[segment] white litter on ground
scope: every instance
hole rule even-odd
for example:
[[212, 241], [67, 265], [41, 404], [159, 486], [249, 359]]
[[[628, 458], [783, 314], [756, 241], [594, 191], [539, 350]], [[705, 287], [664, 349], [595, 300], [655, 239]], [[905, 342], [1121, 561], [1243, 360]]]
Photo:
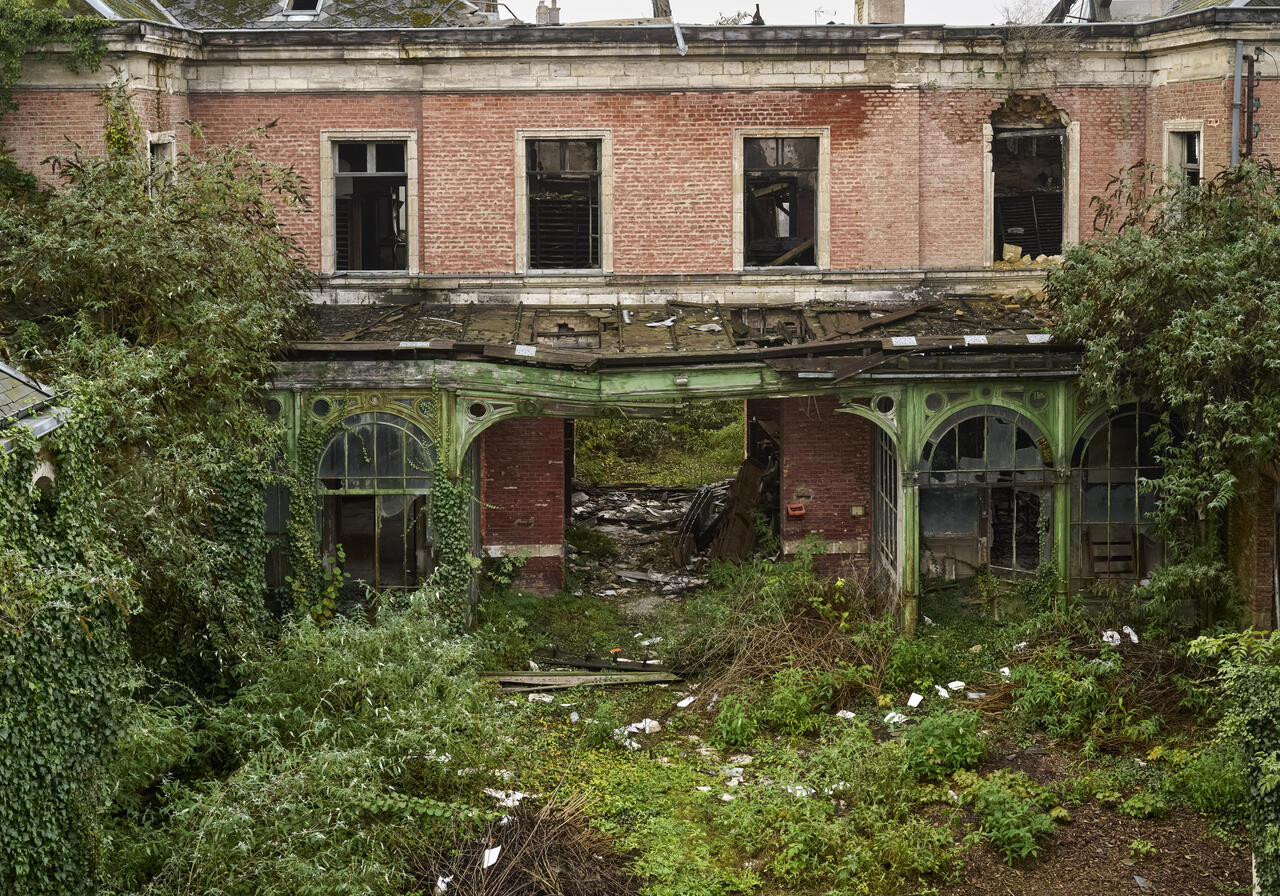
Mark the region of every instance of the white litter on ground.
[[1010, 667], [1001, 667], [999, 671], [1000, 675], [1005, 679], [1009, 679], [1011, 676], [1011, 671]]
[[953, 691], [957, 691], [965, 688], [965, 682], [958, 680], [947, 683], [949, 684], [946, 686]]
[[971, 691], [967, 693], [967, 698], [971, 700], [975, 700], [984, 698], [990, 695], [986, 692], [977, 692]]
[[918, 693], [912, 692], [908, 698], [907, 705], [912, 708], [918, 707], [923, 700], [923, 695]]
[[693, 704], [697, 700], [697, 696], [688, 696], [676, 703], [676, 708], [686, 708]]
[[501, 850], [501, 846], [496, 846], [484, 851], [482, 861], [482, 869], [486, 869], [497, 863]]
[[856, 715], [852, 712], [847, 710], [840, 710], [835, 713], [836, 718], [847, 719], [854, 719]]
[[908, 717], [895, 711], [887, 714], [884, 720], [886, 724], [900, 724], [908, 721]]
[[453, 879], [453, 875], [451, 875], [446, 877], [442, 876], [437, 877], [434, 896], [443, 896], [446, 892], [449, 884]]
[[550, 703], [554, 701], [554, 699], [550, 694], [540, 693], [529, 693], [526, 698], [528, 702], [537, 702]]
[[1102, 633], [1102, 639], [1104, 642], [1113, 646], [1118, 646], [1121, 642], [1121, 637], [1119, 633], [1113, 630], [1109, 630]]
[[1139, 643], [1139, 638], [1135, 631], [1130, 626], [1126, 625], [1122, 629], [1123, 633], [1129, 636], [1131, 642], [1135, 644]]
[[945, 699], [949, 699], [950, 695], [948, 689], [940, 685], [935, 685], [935, 691], [937, 692], [938, 696]]
[[493, 797], [498, 801], [498, 805], [505, 808], [516, 808], [525, 799], [533, 795], [532, 794], [518, 791], [502, 791], [486, 788], [482, 792]]

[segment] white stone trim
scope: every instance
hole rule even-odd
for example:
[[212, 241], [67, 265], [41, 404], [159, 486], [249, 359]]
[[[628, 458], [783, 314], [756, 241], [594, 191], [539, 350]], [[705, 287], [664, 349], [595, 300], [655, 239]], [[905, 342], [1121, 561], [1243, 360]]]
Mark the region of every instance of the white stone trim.
[[378, 141], [393, 142], [404, 142], [406, 146], [405, 160], [407, 183], [407, 274], [420, 273], [418, 138], [417, 131], [410, 129], [360, 130], [325, 130], [321, 132], [319, 194], [319, 211], [321, 218], [321, 274], [333, 274], [336, 270], [335, 195], [334, 144], [338, 142]]
[[[548, 129], [516, 129], [515, 134], [515, 272], [521, 274], [527, 273], [540, 274], [541, 270], [529, 270], [528, 229], [528, 181], [526, 169], [526, 141], [532, 139], [549, 139], [568, 140], [579, 139], [600, 141], [600, 265], [599, 272], [607, 274], [613, 272], [613, 191], [612, 130], [595, 128], [552, 128]], [[565, 273], [556, 269], [545, 273], [553, 275]]]
[[732, 177], [733, 191], [732, 220], [732, 271], [769, 272], [785, 274], [808, 270], [804, 267], [748, 268], [744, 265], [744, 140], [752, 138], [779, 137], [815, 137], [819, 139], [815, 253], [816, 269], [824, 270], [830, 269], [830, 126], [816, 127], [752, 127], [734, 128], [732, 136]]
[[1178, 164], [1172, 157], [1174, 133], [1198, 132], [1199, 138], [1200, 162], [1200, 173], [1202, 181], [1209, 179], [1208, 167], [1205, 155], [1205, 121], [1201, 119], [1176, 119], [1163, 122], [1162, 135], [1162, 171], [1165, 176]]
[[512, 545], [498, 544], [486, 544], [483, 549], [486, 555], [490, 557], [552, 557], [561, 558], [564, 554], [564, 544], [516, 544]]

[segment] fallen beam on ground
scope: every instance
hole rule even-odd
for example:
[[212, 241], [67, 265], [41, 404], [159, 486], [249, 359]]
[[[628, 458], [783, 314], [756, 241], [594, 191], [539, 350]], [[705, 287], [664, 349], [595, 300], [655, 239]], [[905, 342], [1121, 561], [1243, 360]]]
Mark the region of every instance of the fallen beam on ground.
[[519, 691], [566, 689], [579, 686], [606, 686], [639, 684], [672, 683], [681, 681], [680, 677], [664, 672], [626, 672], [604, 673], [550, 672], [492, 672], [482, 673], [481, 678], [497, 681], [504, 690]]

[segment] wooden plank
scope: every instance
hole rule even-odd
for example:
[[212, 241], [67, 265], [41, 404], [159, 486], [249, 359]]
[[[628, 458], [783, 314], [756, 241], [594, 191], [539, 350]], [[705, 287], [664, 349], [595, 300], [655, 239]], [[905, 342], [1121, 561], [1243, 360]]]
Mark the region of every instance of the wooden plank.
[[581, 686], [608, 686], [638, 684], [671, 683], [681, 682], [681, 678], [669, 673], [657, 672], [580, 673], [576, 672], [491, 672], [480, 675], [484, 679], [496, 681], [504, 687], [511, 686], [524, 689], [545, 690], [565, 689]]

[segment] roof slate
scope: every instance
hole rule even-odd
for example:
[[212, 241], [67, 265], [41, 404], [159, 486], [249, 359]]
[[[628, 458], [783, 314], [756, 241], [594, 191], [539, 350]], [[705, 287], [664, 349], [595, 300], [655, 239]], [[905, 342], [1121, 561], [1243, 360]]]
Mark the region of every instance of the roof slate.
[[470, 4], [443, 0], [322, 0], [317, 15], [299, 14], [284, 16], [286, 0], [167, 0], [166, 7], [183, 24], [198, 30], [299, 28], [306, 29], [359, 28], [443, 27], [469, 22]]
[[31, 415], [35, 410], [51, 401], [56, 396], [53, 391], [26, 376], [19, 371], [0, 362], [0, 423], [23, 418]]

